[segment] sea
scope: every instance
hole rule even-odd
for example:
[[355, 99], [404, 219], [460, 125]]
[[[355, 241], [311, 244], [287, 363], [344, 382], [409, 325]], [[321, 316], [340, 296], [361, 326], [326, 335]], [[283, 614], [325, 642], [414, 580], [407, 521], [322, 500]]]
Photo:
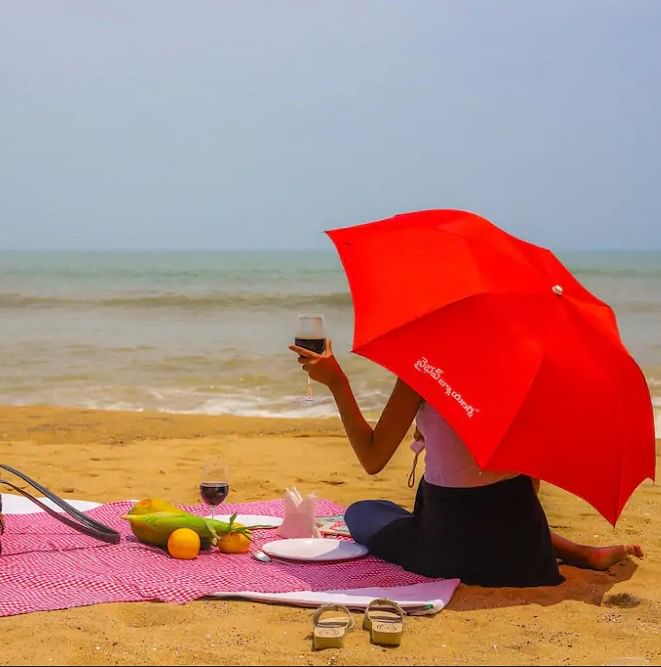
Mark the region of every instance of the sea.
[[[302, 402], [307, 380], [287, 347], [293, 339], [299, 313], [323, 313], [336, 354], [350, 375], [358, 400], [369, 417], [379, 414], [395, 381], [388, 372], [351, 352], [353, 313], [347, 282], [336, 254], [329, 252], [33, 252], [1, 251], [0, 256], [0, 405], [45, 404], [116, 410], [285, 417], [322, 417], [336, 414], [333, 403], [324, 387], [315, 387], [316, 401]], [[646, 374], [656, 412], [657, 435], [661, 433], [661, 252], [570, 252], [557, 254], [585, 286], [615, 309], [623, 341]]]

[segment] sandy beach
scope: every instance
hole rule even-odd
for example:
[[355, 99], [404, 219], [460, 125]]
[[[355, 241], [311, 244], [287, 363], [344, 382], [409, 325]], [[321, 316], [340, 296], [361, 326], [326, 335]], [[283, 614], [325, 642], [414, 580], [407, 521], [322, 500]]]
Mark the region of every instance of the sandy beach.
[[[297, 363], [296, 340], [310, 349], [330, 350], [348, 379], [362, 416], [373, 425], [388, 405], [386, 434], [398, 433], [412, 420], [417, 400], [398, 379], [440, 414], [425, 409], [416, 415], [439, 476], [428, 478], [463, 491], [427, 491], [469, 500], [423, 528], [420, 544], [438, 542], [439, 557], [460, 553], [461, 569], [442, 571], [484, 576], [487, 558], [509, 584], [545, 554], [542, 533], [525, 529], [525, 479], [500, 488], [465, 490], [480, 480], [460, 441], [496, 472], [525, 471], [579, 489], [613, 520], [640, 474], [652, 475], [661, 457], [661, 126], [659, 77], [651, 63], [661, 61], [661, 0], [326, 2], [3, 2], [0, 10], [0, 459], [67, 499], [116, 504], [95, 509], [101, 520], [128, 538], [113, 547], [72, 532], [48, 515], [10, 517], [0, 557], [0, 615], [112, 599], [112, 603], [0, 617], [0, 665], [661, 665], [661, 483], [646, 479], [633, 493], [614, 527], [591, 504], [555, 486], [543, 482], [539, 492], [552, 531], [583, 546], [630, 546], [630, 556], [602, 572], [561, 565], [564, 582], [559, 586], [522, 589], [459, 586], [446, 609], [433, 616], [407, 616], [401, 648], [371, 646], [361, 613], [343, 649], [312, 652], [312, 609], [235, 600], [195, 599], [197, 595], [404, 585], [423, 578], [371, 557], [357, 563], [260, 563], [245, 554], [206, 553], [195, 561], [151, 551], [128, 535], [129, 500], [161, 498], [181, 506], [201, 505], [200, 482], [222, 481], [221, 461], [229, 470], [229, 504], [281, 500], [288, 488], [317, 496], [319, 517], [361, 500], [389, 499], [411, 510], [417, 490], [408, 487], [414, 429], [382, 473], [369, 477], [358, 462], [338, 415], [338, 403], [351, 432], [365, 433], [332, 360]], [[357, 445], [366, 466], [376, 470], [390, 450], [389, 436], [368, 451]], [[422, 612], [441, 605], [425, 605], [456, 582], [423, 589]], [[417, 535], [388, 533], [388, 543], [411, 551]], [[180, 556], [198, 557], [197, 538], [184, 532]], [[254, 536], [258, 547], [278, 531], [261, 530]], [[623, 551], [600, 551], [604, 563], [617, 559]], [[450, 536], [432, 534], [436, 525], [453, 527]], [[264, 502], [249, 513], [277, 513]]]
[[[647, 481], [634, 495], [615, 529], [583, 502], [555, 488], [543, 485], [542, 496], [552, 527], [573, 540], [597, 545], [618, 542], [641, 542], [646, 552], [645, 560], [625, 562], [602, 574], [563, 566], [566, 583], [553, 589], [488, 589], [460, 586], [449, 608], [432, 618], [408, 618], [403, 646], [395, 651], [372, 647], [363, 631], [352, 632], [343, 651], [311, 652], [309, 610], [229, 601], [200, 601], [182, 606], [146, 603], [106, 605], [0, 619], [0, 664], [302, 664], [606, 664], [626, 655], [645, 658], [652, 664], [661, 664], [661, 488]], [[200, 466], [215, 455], [224, 457], [231, 467], [231, 502], [278, 498], [285, 487], [295, 484], [302, 490], [345, 504], [357, 499], [387, 497], [410, 507], [414, 493], [405, 486], [411, 458], [403, 446], [385, 473], [369, 479], [357, 465], [337, 419], [284, 420], [99, 411], [45, 407], [0, 408], [0, 460], [21, 468], [65, 497], [105, 501], [157, 495], [179, 502], [196, 502], [196, 483]]]

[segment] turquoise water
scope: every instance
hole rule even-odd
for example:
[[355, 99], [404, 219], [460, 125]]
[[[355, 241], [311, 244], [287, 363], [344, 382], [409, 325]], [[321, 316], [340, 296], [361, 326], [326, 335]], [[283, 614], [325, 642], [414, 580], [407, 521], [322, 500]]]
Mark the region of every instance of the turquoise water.
[[[0, 404], [43, 403], [137, 410], [149, 409], [218, 414], [315, 416], [335, 413], [323, 388], [318, 390], [320, 400], [313, 405], [300, 405], [293, 400], [305, 389], [305, 379], [288, 349], [299, 312], [323, 312], [338, 355], [350, 374], [361, 404], [372, 414], [381, 408], [394, 381], [387, 372], [349, 353], [352, 333], [352, 309], [346, 281], [337, 257], [332, 252], [252, 253], [17, 253], [3, 252], [0, 261]], [[661, 253], [559, 253], [561, 257], [589, 289], [615, 307], [623, 339], [646, 373], [658, 408], [661, 412]]]

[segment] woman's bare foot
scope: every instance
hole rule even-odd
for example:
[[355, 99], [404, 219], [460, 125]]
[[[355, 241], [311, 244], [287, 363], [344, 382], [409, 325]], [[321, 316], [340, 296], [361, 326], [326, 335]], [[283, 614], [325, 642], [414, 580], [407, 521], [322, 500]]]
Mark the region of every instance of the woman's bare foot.
[[596, 547], [583, 547], [584, 564], [581, 565], [590, 569], [602, 571], [607, 570], [614, 565], [630, 556], [638, 558], [643, 558], [644, 554], [640, 546], [634, 544], [630, 545], [616, 545], [598, 548]]
[[626, 545], [615, 545], [604, 547], [595, 547], [579, 545], [552, 531], [551, 536], [554, 549], [557, 557], [566, 564], [589, 569], [604, 571], [630, 556], [643, 559], [644, 554], [640, 546], [636, 544]]

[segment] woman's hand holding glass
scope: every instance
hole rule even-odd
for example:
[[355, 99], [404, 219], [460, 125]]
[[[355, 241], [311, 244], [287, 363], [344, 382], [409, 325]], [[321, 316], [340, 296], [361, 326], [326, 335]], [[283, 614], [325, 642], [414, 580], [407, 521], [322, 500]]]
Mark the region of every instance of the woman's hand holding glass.
[[326, 342], [324, 351], [320, 354], [302, 347], [295, 345], [290, 345], [289, 349], [298, 354], [298, 362], [304, 371], [306, 371], [311, 379], [325, 385], [331, 389], [346, 380], [345, 374], [333, 354], [332, 342], [329, 338]]

